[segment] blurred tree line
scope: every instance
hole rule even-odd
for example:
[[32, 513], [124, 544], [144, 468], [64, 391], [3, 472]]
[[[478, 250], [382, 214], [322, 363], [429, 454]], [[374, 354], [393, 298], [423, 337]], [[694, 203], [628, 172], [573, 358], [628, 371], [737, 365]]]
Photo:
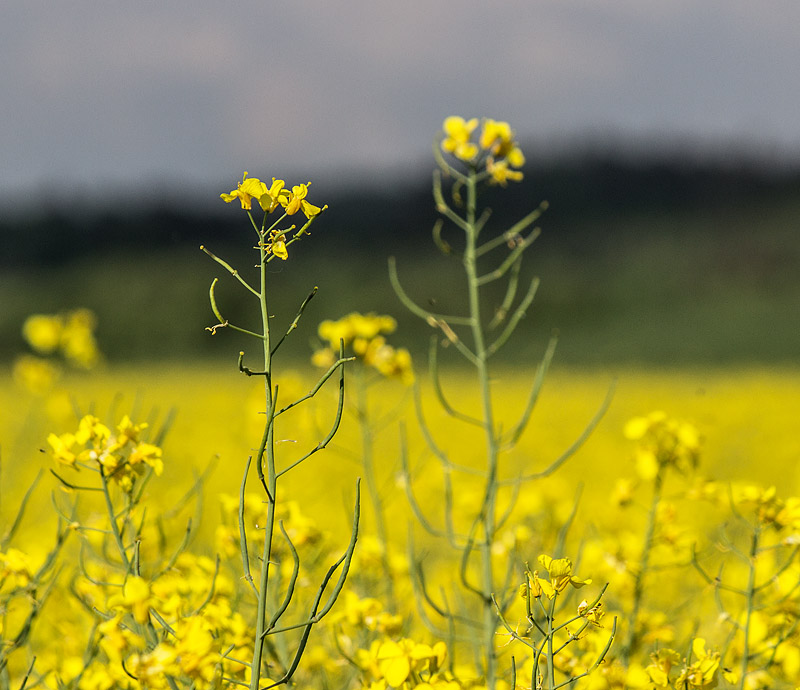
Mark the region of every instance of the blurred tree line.
[[[677, 157], [660, 160], [593, 155], [528, 163], [524, 181], [499, 195], [490, 222], [505, 228], [546, 198], [551, 206], [540, 222], [543, 230], [529, 270], [541, 276], [543, 285], [525, 324], [522, 344], [512, 356], [534, 357], [555, 327], [563, 334], [559, 359], [570, 363], [792, 361], [799, 349], [800, 282], [796, 278], [800, 249], [797, 220], [800, 209], [800, 167], [769, 167], [752, 161], [700, 162]], [[196, 205], [167, 197], [84, 207], [48, 205], [47, 199], [28, 213], [0, 216], [0, 297], [6, 307], [0, 315], [0, 357], [7, 359], [22, 348], [19, 327], [26, 314], [85, 306], [98, 313], [100, 342], [112, 359], [213, 356], [240, 346], [203, 336], [202, 326], [212, 323], [206, 299], [208, 281], [220, 271], [196, 250], [202, 243], [244, 268], [253, 262], [241, 245], [249, 230], [245, 215], [234, 205]], [[436, 217], [426, 171], [413, 184], [375, 175], [368, 181], [354, 179], [334, 195], [315, 183], [308, 198], [331, 207], [314, 227], [313, 237], [295, 247], [289, 260], [275, 269], [283, 283], [275, 313], [294, 314], [295, 305], [314, 284], [321, 288], [305, 328], [306, 341], [314, 338], [315, 319], [336, 318], [351, 310], [388, 312], [403, 316], [386, 278], [386, 257], [394, 254], [411, 293], [457, 310], [461, 287], [450, 284], [453, 257], [438, 257], [429, 236]], [[219, 290], [231, 319], [248, 311], [235, 290]], [[457, 232], [445, 230], [445, 239], [458, 246]], [[425, 333], [408, 331], [409, 344]], [[408, 328], [423, 328], [408, 318]], [[302, 343], [297, 356], [307, 356]]]

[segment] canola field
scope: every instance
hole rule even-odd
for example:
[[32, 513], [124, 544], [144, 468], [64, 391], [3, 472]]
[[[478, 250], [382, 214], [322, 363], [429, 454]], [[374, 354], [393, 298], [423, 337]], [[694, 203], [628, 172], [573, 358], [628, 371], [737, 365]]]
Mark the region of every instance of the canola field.
[[[493, 355], [508, 346], [539, 285], [522, 270], [522, 256], [536, 238], [543, 203], [509, 228], [489, 232], [490, 213], [480, 208], [480, 188], [518, 182], [525, 159], [505, 121], [446, 118], [437, 144], [433, 199], [443, 222], [433, 228], [433, 244], [444, 255], [460, 254], [466, 299], [456, 314], [434, 312], [437, 303], [408, 291], [394, 262], [388, 276], [401, 305], [432, 328], [427, 361], [391, 344], [397, 323], [391, 315], [353, 313], [319, 321], [317, 347], [300, 366], [295, 329], [314, 294], [299, 297], [295, 320], [278, 324], [269, 304], [288, 301], [268, 263], [287, 261], [327, 207], [310, 203], [308, 185], [247, 176], [220, 199], [242, 206], [247, 241], [259, 259], [246, 275], [204, 246], [228, 282], [212, 281], [208, 295], [218, 339], [235, 330], [251, 344], [224, 364], [192, 361], [104, 366], [90, 310], [31, 315], [20, 328], [31, 351], [18, 357], [0, 385], [0, 689], [100, 689], [364, 688], [370, 690], [524, 690], [656, 688], [797, 688], [800, 683], [800, 457], [796, 412], [800, 407], [800, 371], [792, 368], [583, 370], [558, 368], [553, 338], [538, 362], [497, 365]], [[248, 292], [260, 327], [230, 322], [216, 291], [232, 287]], [[444, 221], [462, 235], [457, 242], [443, 233]], [[296, 355], [286, 365], [285, 342]]]
[[[551, 477], [533, 481], [522, 489], [513, 514], [495, 544], [498, 559], [514, 551], [519, 570], [512, 578], [514, 588], [522, 582], [524, 565], [555, 549], [560, 527], [575, 513], [563, 550], [594, 583], [608, 583], [605, 626], [589, 634], [603, 642], [613, 615], [623, 631], [634, 570], [644, 542], [653, 488], [636, 471], [635, 444], [623, 434], [627, 420], [657, 408], [694, 424], [702, 437], [697, 470], [686, 477], [669, 478], [653, 557], [659, 564], [645, 581], [641, 606], [645, 632], [637, 660], [622, 675], [616, 641], [602, 666], [586, 679], [586, 687], [651, 687], [653, 650], [678, 647], [694, 629], [718, 650], [728, 646], [724, 664], [741, 655], [730, 627], [746, 608], [741, 597], [734, 597], [725, 616], [717, 608], [715, 589], [688, 563], [691, 545], [717, 566], [724, 548], [719, 522], [735, 519], [724, 507], [727, 491], [778, 490], [774, 501], [791, 501], [800, 484], [794, 411], [800, 404], [800, 371], [750, 369], [737, 370], [628, 371], [617, 375], [613, 400], [599, 425], [573, 457]], [[43, 469], [12, 547], [25, 554], [25, 567], [14, 566], [5, 548], [3, 597], [10, 598], [48, 557], [57, 529], [51, 501], [68, 506], [70, 495], [47, 470], [54, 469], [73, 482], [48, 452], [47, 435], [76, 429], [76, 408], [111, 421], [126, 414], [159, 428], [174, 407], [174, 418], [163, 441], [163, 474], [151, 480], [144, 498], [150, 524], [142, 530], [141, 551], [163, 567], [179, 544], [189, 519], [193, 520], [191, 541], [171, 569], [179, 583], [163, 581], [157, 606], [175, 615], [175, 596], [194, 607], [210, 593], [216, 554], [223, 555], [212, 601], [228, 608], [242, 593], [242, 567], [238, 552], [235, 512], [244, 464], [261, 433], [260, 396], [264, 387], [234, 370], [190, 363], [115, 369], [65, 380], [47, 397], [25, 394], [7, 378], [2, 386], [2, 524], [7, 532], [24, 491]], [[415, 604], [408, 544], [414, 518], [405, 494], [400, 455], [399, 419], [412, 419], [413, 402], [406, 386], [387, 380], [370, 389], [378, 421], [372, 440], [372, 456], [386, 524], [394, 592], [386, 586], [372, 505], [364, 499], [362, 526], [349, 583], [330, 614], [330, 623], [311, 634], [308, 673], [314, 688], [383, 675], [368, 654], [379, 655], [374, 642], [413, 640], [416, 646], [449, 642], [426, 629]], [[300, 467], [285, 491], [293, 500], [289, 525], [319, 575], [324, 555], [346, 546], [356, 477], [363, 476], [363, 440], [351, 394], [347, 392], [342, 425], [334, 443]], [[89, 576], [76, 574], [74, 561], [93, 541], [90, 527], [103, 522], [102, 505], [86, 505], [60, 553], [61, 564], [33, 629], [28, 647], [9, 655], [10, 678], [20, 679], [35, 652], [44, 687], [73, 681], [85, 664], [92, 637], [102, 632], [69, 592]], [[605, 397], [614, 377], [608, 372], [555, 370], [548, 376], [530, 426], [515, 452], [502, 460], [506, 479], [543, 468], [570, 446]], [[441, 470], [409, 420], [408, 442], [417, 500], [439, 522], [442, 511]], [[429, 423], [448, 453], [475, 464], [476, 441], [440, 409], [429, 386], [422, 385], [423, 407], [432, 411]], [[416, 525], [416, 556], [428, 563], [428, 587], [451, 589], [458, 578], [458, 563]], [[313, 444], [329, 420], [333, 391], [281, 431], [280, 449]], [[115, 656], [107, 637], [84, 673], [80, 687], [114, 687], [132, 680], [112, 667]], [[527, 396], [520, 383], [531, 371], [500, 371], [493, 383], [501, 420]], [[770, 677], [797, 678], [800, 662], [790, 637], [780, 646]], [[468, 371], [446, 373], [448, 392], [468, 410], [476, 405]], [[772, 648], [784, 628], [759, 611], [756, 645]], [[27, 606], [11, 600], [3, 614], [5, 640], [13, 639]], [[279, 383], [289, 394], [310, 389], [313, 372], [289, 372]], [[229, 630], [217, 640], [198, 643], [214, 665], [237, 634]], [[471, 652], [464, 642], [453, 671], [477, 684], [477, 673], [464, 671]], [[767, 523], [764, 536], [790, 542], [793, 534]], [[797, 584], [780, 605], [780, 616], [793, 615]], [[477, 499], [468, 480], [456, 496], [467, 505]], [[747, 581], [732, 561], [726, 569], [740, 588]], [[136, 641], [118, 639], [117, 662]], [[201, 491], [186, 498], [198, 476], [208, 471]], [[248, 626], [246, 610], [234, 620], [244, 638]], [[752, 495], [750, 506], [762, 506], [764, 494]], [[798, 577], [796, 563], [781, 577]], [[251, 479], [256, 511], [262, 502]], [[505, 665], [512, 647], [502, 647]], [[509, 641], [498, 635], [498, 648]]]

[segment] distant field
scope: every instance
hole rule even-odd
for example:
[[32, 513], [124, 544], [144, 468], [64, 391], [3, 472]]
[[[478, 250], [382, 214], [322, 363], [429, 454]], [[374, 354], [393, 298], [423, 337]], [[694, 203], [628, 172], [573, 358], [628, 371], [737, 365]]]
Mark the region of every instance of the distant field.
[[[585, 501], [602, 504], [617, 477], [632, 472], [630, 443], [621, 436], [624, 423], [631, 417], [658, 409], [696, 423], [706, 440], [701, 472], [722, 480], [749, 479], [766, 484], [777, 483], [785, 492], [800, 491], [800, 437], [796, 432], [796, 412], [800, 407], [800, 370], [784, 368], [571, 369], [558, 367], [547, 379], [530, 427], [519, 449], [506, 458], [508, 476], [541, 468], [566, 449], [598, 408], [614, 380], [617, 386], [609, 411], [587, 443], [553, 480], [572, 492], [580, 480], [588, 486]], [[97, 375], [61, 380], [60, 391], [46, 399], [33, 398], [17, 389], [7, 377], [0, 384], [0, 438], [4, 486], [18, 488], [42, 467], [50, 467], [50, 458], [40, 453], [49, 432], [64, 433], [76, 425], [71, 403], [102, 418], [130, 413], [139, 420], [151, 417], [156, 427], [172, 407], [177, 413], [165, 444], [165, 487], [176, 483], [183, 491], [192, 474], [218, 456], [213, 485], [216, 491], [238, 492], [242, 464], [260, 436], [259, 385], [235, 371], [235, 366], [157, 364], [115, 367]], [[294, 478], [308, 493], [324, 492], [334, 515], [345, 519], [344, 498], [359, 471], [351, 456], [359, 446], [358, 430], [352, 415], [345, 415], [339, 435], [329, 449], [313, 458]], [[281, 431], [286, 442], [280, 450], [290, 456], [300, 447], [315, 443], [329, 422], [333, 387]], [[494, 384], [501, 424], [510, 428], [523, 403], [529, 371], [508, 369], [499, 373]], [[480, 443], [469, 444], [470, 432], [444, 415], [426, 386], [425, 407], [444, 444], [465, 444], [452, 450], [467, 460]], [[399, 467], [398, 428], [396, 421], [379, 431], [377, 455], [388, 492], [402, 508], [405, 500], [390, 486]], [[475, 408], [465, 374], [444, 375], [445, 391], [465, 409]], [[403, 400], [400, 384], [383, 384], [372, 397], [377, 410], [387, 413]], [[304, 367], [305, 374], [289, 374], [280, 385], [288, 399], [311, 388], [310, 367]], [[422, 460], [420, 437], [411, 418], [407, 425]], [[406, 398], [405, 409], [410, 417], [412, 411]]]

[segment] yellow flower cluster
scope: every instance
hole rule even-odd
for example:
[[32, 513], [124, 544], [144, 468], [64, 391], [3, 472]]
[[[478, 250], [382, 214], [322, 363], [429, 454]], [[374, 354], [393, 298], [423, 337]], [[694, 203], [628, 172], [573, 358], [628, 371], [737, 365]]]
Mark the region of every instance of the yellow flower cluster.
[[0, 592], [10, 589], [15, 589], [25, 587], [31, 580], [33, 575], [27, 554], [13, 547], [8, 549], [4, 552], [0, 552]]
[[633, 418], [625, 425], [624, 432], [625, 437], [638, 443], [635, 453], [636, 470], [644, 480], [653, 479], [663, 467], [670, 466], [685, 474], [694, 469], [698, 465], [701, 441], [700, 434], [696, 427], [687, 422], [669, 418], [663, 411], [655, 411], [644, 417]]
[[315, 352], [312, 356], [312, 363], [320, 367], [328, 368], [337, 360], [340, 341], [343, 341], [347, 352], [353, 354], [367, 366], [374, 369], [387, 378], [396, 378], [407, 385], [413, 383], [414, 377], [410, 353], [405, 348], [395, 348], [387, 343], [384, 334], [393, 333], [397, 326], [396, 320], [389, 316], [381, 316], [370, 313], [366, 315], [354, 312], [336, 321], [330, 320], [323, 321], [318, 328], [318, 336], [328, 344]]
[[[98, 690], [121, 687], [162, 689], [174, 687], [177, 679], [182, 687], [192, 687], [203, 690], [231, 686], [222, 684], [223, 675], [230, 683], [243, 682], [246, 678], [244, 664], [233, 660], [246, 658], [252, 654], [252, 631], [240, 613], [234, 610], [235, 586], [229, 578], [219, 573], [213, 560], [183, 552], [169, 570], [151, 580], [138, 576], [128, 576], [121, 587], [82, 578], [75, 582], [76, 592], [101, 611], [104, 593], [109, 616], [97, 626], [95, 642], [100, 652], [87, 664], [79, 656], [56, 660], [60, 680], [70, 680], [81, 675], [79, 687]], [[169, 634], [159, 635], [156, 641], [150, 633], [153, 621], [169, 626]], [[132, 675], [139, 684], [131, 684]], [[222, 656], [227, 651], [231, 658]]]
[[354, 591], [348, 590], [344, 594], [344, 600], [330, 620], [331, 624], [347, 634], [353, 634], [361, 628], [371, 631], [376, 631], [383, 635], [397, 635], [402, 628], [403, 621], [401, 616], [387, 612], [380, 600], [373, 597], [360, 598]]
[[100, 356], [94, 334], [96, 327], [96, 317], [89, 309], [78, 309], [69, 312], [52, 315], [37, 314], [28, 317], [23, 325], [22, 332], [26, 342], [40, 355], [50, 355], [59, 352], [71, 363], [83, 368], [90, 368], [97, 364]]
[[[226, 204], [238, 199], [243, 210], [250, 212], [254, 198], [267, 216], [278, 208], [283, 208], [284, 216], [290, 216], [302, 211], [309, 222], [325, 210], [328, 206], [318, 207], [307, 201], [308, 187], [311, 183], [296, 185], [289, 190], [284, 180], [273, 178], [270, 186], [256, 178], [250, 178], [245, 170], [242, 181], [233, 191], [219, 195]], [[286, 260], [288, 256], [286, 232], [273, 226], [268, 232], [262, 228], [259, 232], [260, 237], [259, 246], [264, 248], [267, 254]], [[299, 230], [294, 237], [298, 238], [305, 230]]]
[[[728, 683], [735, 684], [737, 679], [735, 674], [727, 670], [720, 670], [720, 653], [716, 651], [707, 651], [705, 647], [706, 643], [703, 638], [695, 638], [692, 642], [692, 660], [686, 659], [681, 666], [681, 654], [669, 648], [663, 648], [651, 654], [651, 664], [644, 668], [650, 679], [650, 687], [663, 688], [671, 687], [684, 689], [702, 689], [718, 687], [720, 672]], [[674, 679], [670, 677], [673, 668], [680, 668], [679, 674]]]
[[280, 207], [284, 207], [284, 212], [288, 215], [293, 215], [300, 210], [309, 219], [321, 213], [326, 207], [314, 206], [306, 200], [309, 183], [292, 186], [291, 191], [287, 189], [284, 180], [272, 178], [272, 183], [269, 187], [258, 178], [248, 178], [245, 170], [242, 180], [234, 191], [219, 195], [226, 204], [238, 199], [243, 210], [251, 210], [254, 198], [265, 213], [270, 213]]
[[28, 390], [40, 394], [45, 393], [59, 376], [61, 369], [53, 357], [60, 356], [70, 365], [82, 369], [91, 369], [99, 363], [101, 356], [94, 333], [96, 328], [96, 317], [89, 309], [78, 309], [72, 311], [55, 314], [35, 314], [28, 317], [23, 324], [22, 331], [23, 338], [36, 354], [27, 354], [19, 356], [15, 361], [13, 367], [13, 374], [15, 381]]
[[87, 467], [100, 471], [106, 477], [111, 479], [127, 492], [132, 490], [136, 479], [150, 469], [159, 477], [163, 471], [162, 450], [158, 446], [139, 439], [141, 432], [148, 427], [147, 423], [133, 424], [127, 414], [122, 418], [114, 433], [95, 416], [87, 415], [80, 420], [76, 433], [50, 434], [47, 439], [53, 456], [57, 462], [74, 468]]
[[477, 142], [472, 141], [472, 136], [478, 125], [478, 118], [467, 120], [458, 116], [450, 116], [444, 120], [441, 146], [444, 151], [469, 164], [485, 163], [487, 172], [494, 182], [504, 185], [509, 181], [521, 181], [524, 173], [516, 169], [523, 167], [525, 161], [524, 155], [514, 139], [514, 133], [507, 122], [484, 119], [482, 129]]
[[440, 641], [433, 645], [421, 644], [407, 638], [402, 638], [396, 641], [386, 638], [372, 642], [368, 650], [357, 650], [355, 661], [365, 674], [365, 687], [375, 690], [388, 688], [418, 688], [428, 690], [428, 688], [461, 688], [459, 684], [452, 685], [453, 679], [440, 672], [447, 654], [446, 644]]
[[[277, 501], [275, 519], [282, 522], [287, 534], [296, 548], [318, 544], [324, 536], [314, 521], [303, 513], [296, 501]], [[239, 506], [239, 497], [220, 493], [219, 497], [223, 519], [216, 529], [215, 536], [216, 548], [218, 552], [228, 558], [232, 558], [240, 553], [240, 537], [238, 516]], [[244, 500], [245, 534], [249, 544], [260, 550], [260, 546], [263, 539], [263, 526], [266, 521], [267, 507], [262, 496], [254, 493], [247, 493]], [[284, 539], [280, 538], [273, 541], [272, 554], [278, 561], [291, 553]], [[285, 561], [290, 566], [290, 558]]]
[[732, 496], [734, 503], [738, 509], [748, 508], [754, 511], [760, 524], [778, 530], [789, 528], [795, 531], [800, 531], [800, 497], [790, 497], [784, 500], [779, 497], [775, 485], [765, 489], [756, 485], [749, 484], [733, 487]]

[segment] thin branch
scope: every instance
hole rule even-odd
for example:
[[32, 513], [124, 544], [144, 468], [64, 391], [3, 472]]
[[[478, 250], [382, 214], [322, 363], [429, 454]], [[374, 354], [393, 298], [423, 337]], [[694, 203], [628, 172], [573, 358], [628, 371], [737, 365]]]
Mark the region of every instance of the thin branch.
[[348, 362], [354, 361], [357, 357], [340, 357], [323, 375], [318, 381], [309, 393], [276, 412], [275, 418], [305, 401], [315, 396], [316, 394], [338, 368]]
[[528, 481], [543, 478], [548, 476], [554, 472], [580, 448], [590, 436], [601, 420], [610, 405], [616, 385], [612, 383], [604, 400], [593, 417], [578, 437], [567, 449], [564, 453], [546, 468], [539, 472], [524, 476], [521, 481]]
[[247, 283], [241, 276], [238, 271], [225, 261], [211, 252], [211, 251], [201, 244], [200, 249], [215, 261], [221, 265], [251, 293], [258, 298], [260, 298], [260, 293]]
[[472, 324], [472, 319], [468, 317], [453, 315], [446, 315], [429, 311], [417, 305], [407, 294], [399, 281], [395, 257], [391, 256], [388, 260], [388, 266], [390, 282], [396, 294], [403, 304], [415, 315], [432, 325], [431, 320], [435, 322], [441, 321], [447, 323], [455, 325], [464, 325], [468, 326]]
[[276, 479], [300, 464], [317, 452], [324, 449], [335, 435], [339, 427], [342, 416], [344, 404], [344, 367], [342, 366], [340, 370], [339, 389], [337, 412], [331, 429], [325, 438], [317, 444], [318, 445], [299, 459], [287, 467], [276, 474]]
[[523, 240], [517, 243], [515, 247], [496, 269], [478, 277], [477, 278], [477, 285], [481, 286], [502, 278], [505, 274], [514, 264], [526, 249], [538, 238], [541, 233], [541, 228], [534, 228], [530, 235]]
[[537, 368], [532, 387], [527, 400], [526, 406], [518, 422], [501, 440], [504, 451], [514, 447], [524, 432], [527, 426], [539, 396], [547, 372], [554, 355], [558, 340], [558, 335], [554, 334], [550, 339], [545, 352]]
[[318, 290], [318, 286], [315, 286], [307, 297], [303, 301], [294, 319], [283, 336], [279, 340], [276, 345], [272, 348], [271, 355], [274, 355], [287, 336], [294, 330], [297, 328], [300, 319], [306, 307], [312, 298], [314, 297]]
[[429, 367], [432, 384], [437, 397], [441, 405], [449, 415], [464, 422], [478, 426], [483, 428], [483, 421], [476, 418], [458, 411], [453, 408], [445, 397], [443, 391], [439, 375], [438, 358], [438, 338], [434, 336], [430, 340], [429, 355]]
[[487, 349], [486, 356], [490, 357], [496, 353], [508, 340], [516, 328], [520, 320], [526, 315], [526, 311], [533, 301], [539, 286], [540, 282], [539, 278], [533, 278], [526, 294], [518, 306], [514, 311], [506, 326], [500, 335]]

